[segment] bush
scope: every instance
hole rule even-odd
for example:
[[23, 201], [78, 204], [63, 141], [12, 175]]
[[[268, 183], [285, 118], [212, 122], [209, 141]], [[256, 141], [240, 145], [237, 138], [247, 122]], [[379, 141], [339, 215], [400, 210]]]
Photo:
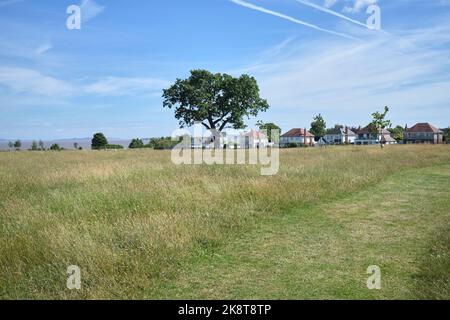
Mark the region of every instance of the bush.
[[105, 149], [110, 150], [120, 150], [125, 148], [121, 145], [113, 144], [107, 144], [105, 147]]
[[56, 144], [51, 145], [50, 149], [48, 150], [55, 151], [60, 151], [62, 150], [60, 146], [59, 145], [55, 143]]
[[135, 149], [144, 148], [144, 144], [143, 140], [139, 139], [133, 139], [130, 144], [129, 147], [129, 149]]

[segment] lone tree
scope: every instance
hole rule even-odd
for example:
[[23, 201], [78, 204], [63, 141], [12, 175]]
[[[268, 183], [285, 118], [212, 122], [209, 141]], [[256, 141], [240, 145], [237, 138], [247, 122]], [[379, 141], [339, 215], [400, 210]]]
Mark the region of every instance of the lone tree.
[[91, 145], [92, 150], [95, 150], [106, 149], [107, 145], [108, 145], [108, 141], [103, 133], [98, 133], [94, 134]]
[[9, 140], [8, 145], [9, 149], [12, 149], [14, 147], [14, 143], [10, 141]]
[[[175, 108], [175, 116], [179, 123], [181, 128], [194, 125], [197, 122], [201, 122], [204, 127], [212, 132], [216, 139], [225, 128], [245, 129], [244, 117], [257, 116], [259, 112], [263, 112], [267, 110], [269, 106], [266, 100], [260, 98], [259, 93], [259, 88], [256, 79], [245, 74], [237, 78], [221, 73], [214, 74], [206, 70], [192, 70], [189, 79], [177, 79], [174, 85], [167, 89], [163, 90], [163, 106], [169, 108]], [[216, 140], [216, 145], [221, 142]]]
[[20, 140], [16, 140], [14, 143], [14, 147], [16, 150], [20, 150], [20, 149], [22, 146], [22, 142]]
[[258, 121], [256, 125], [257, 125], [260, 130], [266, 130], [268, 136], [268, 140], [271, 144], [271, 142], [275, 142], [277, 141], [272, 141], [272, 131], [274, 130], [278, 130], [279, 133], [281, 133], [281, 128], [275, 124], [273, 123], [265, 123], [261, 121]]
[[311, 128], [310, 131], [315, 137], [318, 140], [326, 135], [326, 123], [321, 114], [320, 114], [315, 117], [314, 116], [314, 120], [311, 124]]
[[44, 142], [41, 140], [39, 140], [38, 145], [39, 145], [39, 149], [42, 151], [46, 151], [45, 150]]
[[36, 141], [32, 141], [31, 149], [32, 151], [36, 151], [40, 150], [38, 148], [38, 142]]
[[[370, 133], [376, 136], [382, 136], [383, 130], [392, 125], [391, 121], [386, 119], [387, 114], [390, 110], [388, 106], [385, 106], [384, 111], [383, 113], [377, 112], [373, 113], [372, 115], [373, 119], [369, 126]], [[383, 147], [383, 142], [381, 137], [380, 141], [380, 145], [382, 149]]]
[[129, 146], [129, 149], [135, 149], [144, 148], [144, 144], [143, 140], [136, 138], [138, 139], [132, 139], [132, 140]]

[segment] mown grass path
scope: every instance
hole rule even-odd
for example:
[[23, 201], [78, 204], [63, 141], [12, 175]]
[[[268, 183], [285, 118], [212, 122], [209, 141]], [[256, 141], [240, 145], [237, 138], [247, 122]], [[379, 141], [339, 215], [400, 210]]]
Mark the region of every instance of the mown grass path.
[[[198, 253], [181, 266], [176, 280], [168, 282], [156, 293], [159, 298], [251, 299], [400, 299], [429, 298], [450, 299], [450, 165], [441, 165], [423, 169], [402, 171], [388, 177], [382, 183], [346, 197], [318, 205], [299, 208], [285, 214], [273, 217], [260, 223], [256, 228], [223, 246]], [[382, 290], [368, 290], [366, 284], [368, 276], [365, 271], [369, 265], [380, 265], [382, 273]]]

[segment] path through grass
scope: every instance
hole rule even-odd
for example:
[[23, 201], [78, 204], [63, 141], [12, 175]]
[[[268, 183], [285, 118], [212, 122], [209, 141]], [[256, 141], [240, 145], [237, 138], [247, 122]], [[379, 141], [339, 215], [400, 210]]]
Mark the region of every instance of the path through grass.
[[[341, 199], [320, 205], [303, 207], [281, 216], [277, 216], [261, 224], [253, 231], [217, 250], [208, 250], [188, 263], [176, 282], [172, 282], [159, 293], [161, 298], [276, 299], [410, 299], [418, 298], [450, 299], [450, 250], [448, 241], [450, 232], [450, 165], [415, 170], [411, 170], [395, 174], [382, 183]], [[366, 286], [367, 275], [366, 270], [369, 265], [379, 265], [382, 271], [382, 290], [368, 290]]]

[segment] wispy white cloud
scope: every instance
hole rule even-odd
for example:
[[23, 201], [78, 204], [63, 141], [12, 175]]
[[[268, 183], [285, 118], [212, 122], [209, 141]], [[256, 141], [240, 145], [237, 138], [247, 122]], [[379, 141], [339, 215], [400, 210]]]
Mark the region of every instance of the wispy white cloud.
[[49, 96], [63, 96], [71, 94], [75, 92], [75, 87], [65, 81], [49, 76], [44, 75], [37, 71], [25, 68], [5, 67], [0, 67], [0, 85], [9, 89], [11, 93], [16, 93]]
[[448, 60], [450, 48], [443, 45], [450, 41], [450, 25], [420, 30], [412, 30], [396, 35], [384, 35], [371, 42], [345, 43], [341, 41], [317, 41], [306, 44], [290, 43], [290, 56], [283, 55], [277, 58], [273, 57], [264, 63], [253, 66], [251, 73], [257, 78], [260, 84], [262, 95], [269, 100], [274, 114], [280, 113], [279, 118], [271, 119], [286, 127], [304, 125], [308, 125], [312, 116], [319, 112], [330, 118], [354, 124], [363, 124], [370, 119], [371, 112], [385, 105], [392, 106], [392, 117], [400, 123], [441, 119], [446, 120], [450, 111], [450, 64]]
[[369, 6], [377, 3], [377, 0], [354, 0], [354, 1], [353, 5], [349, 5], [344, 7], [343, 11], [349, 13], [357, 13], [361, 12], [361, 10], [366, 8]]
[[35, 70], [25, 68], [9, 67], [0, 67], [0, 87], [6, 88], [9, 93], [16, 94], [18, 93], [28, 95], [56, 97], [75, 96], [90, 96], [94, 95], [105, 96], [135, 96], [153, 94], [160, 91], [170, 83], [163, 80], [151, 78], [115, 77], [108, 77], [102, 78], [91, 83], [81, 82], [71, 82], [47, 75]]
[[328, 9], [331, 8], [335, 6], [339, 3], [343, 3], [344, 5], [342, 11], [348, 13], [353, 13], [353, 14], [361, 12], [364, 9], [371, 5], [375, 4], [379, 1], [377, 0], [324, 0], [323, 8], [324, 7]]
[[38, 47], [35, 51], [36, 54], [39, 55], [45, 54], [47, 52], [53, 49], [54, 46], [53, 45], [51, 42], [52, 41], [47, 40]]
[[358, 40], [355, 37], [328, 29], [322, 28], [318, 26], [292, 17], [263, 7], [259, 6], [240, 0], [228, 0], [238, 5], [274, 16], [284, 19], [291, 22], [311, 28], [320, 31], [335, 35], [341, 37], [349, 39]]
[[151, 93], [156, 91], [160, 91], [169, 84], [168, 82], [163, 80], [151, 78], [137, 78], [115, 77], [107, 77], [101, 79], [94, 83], [89, 85], [85, 89], [86, 93], [102, 95], [103, 96], [118, 96], [135, 95], [145, 93]]
[[337, 0], [327, 0], [324, 5], [324, 7], [315, 4], [309, 1], [305, 0], [295, 0], [298, 2], [305, 5], [321, 11], [338, 17], [342, 19], [346, 20], [360, 26], [370, 29], [367, 25], [356, 20], [348, 17], [342, 14], [329, 9], [329, 8], [335, 4]]
[[81, 11], [81, 18], [82, 22], [87, 22], [91, 20], [101, 13], [105, 10], [105, 7], [98, 4], [93, 0], [83, 0], [80, 5]]

